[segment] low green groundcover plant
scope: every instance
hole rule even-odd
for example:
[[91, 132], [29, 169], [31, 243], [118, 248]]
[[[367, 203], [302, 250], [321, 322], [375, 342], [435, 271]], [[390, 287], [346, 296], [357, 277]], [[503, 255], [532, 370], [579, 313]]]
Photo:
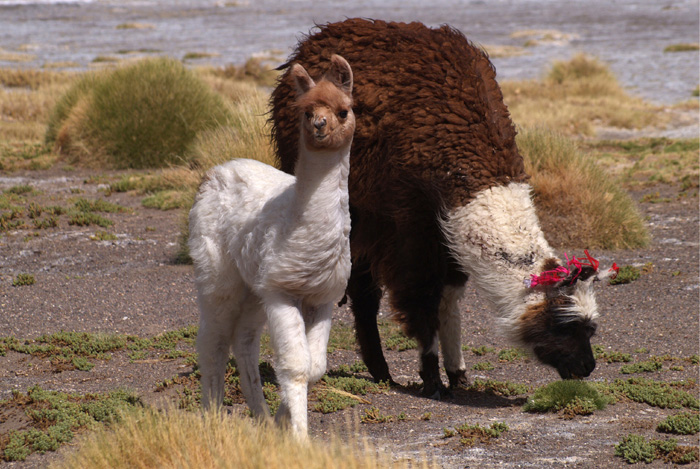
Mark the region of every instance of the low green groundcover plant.
[[697, 413], [684, 412], [669, 416], [657, 425], [657, 431], [665, 433], [670, 433], [684, 435], [693, 435], [700, 432], [700, 417]]
[[647, 441], [643, 435], [629, 434], [619, 443], [615, 447], [615, 456], [621, 457], [631, 464], [641, 462], [650, 463], [657, 459], [662, 459], [666, 462], [677, 464], [688, 464], [692, 462], [698, 461], [698, 446], [681, 446], [676, 439], [660, 440], [653, 440]]
[[0, 435], [0, 459], [7, 461], [22, 461], [35, 452], [57, 451], [61, 444], [71, 441], [77, 432], [84, 429], [92, 429], [101, 424], [109, 424], [119, 421], [124, 411], [143, 406], [140, 400], [135, 394], [122, 390], [113, 391], [107, 394], [89, 394], [84, 396], [45, 390], [38, 386], [34, 386], [25, 394], [14, 392], [11, 399], [0, 402], [0, 409], [4, 415], [20, 414], [15, 417], [28, 419], [26, 430], [13, 431], [6, 435]]
[[601, 394], [593, 387], [584, 381], [574, 380], [564, 380], [551, 383], [536, 390], [533, 396], [529, 398], [522, 410], [529, 412], [560, 412], [571, 418], [576, 415], [588, 415], [597, 410], [602, 410], [609, 403], [609, 399]]
[[695, 389], [697, 385], [694, 380], [671, 382], [657, 381], [639, 377], [626, 380], [617, 379], [610, 383], [596, 385], [605, 394], [617, 399], [623, 398], [661, 408], [687, 408], [696, 410], [700, 409], [698, 399], [685, 389]]
[[496, 422], [487, 427], [485, 427], [478, 424], [471, 424], [465, 423], [457, 427], [452, 430], [444, 428], [444, 438], [450, 438], [458, 434], [460, 437], [460, 442], [466, 446], [473, 446], [476, 442], [485, 443], [489, 443], [492, 439], [500, 437], [503, 433], [509, 430], [508, 424], [501, 422]]
[[609, 285], [625, 284], [630, 283], [634, 281], [639, 279], [641, 275], [641, 270], [631, 265], [621, 266], [617, 276], [613, 279], [609, 280]]

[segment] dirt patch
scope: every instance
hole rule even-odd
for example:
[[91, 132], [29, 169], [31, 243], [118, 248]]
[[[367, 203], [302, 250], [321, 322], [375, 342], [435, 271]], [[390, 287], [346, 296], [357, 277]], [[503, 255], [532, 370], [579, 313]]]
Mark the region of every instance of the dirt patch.
[[[100, 199], [127, 207], [129, 211], [101, 214], [114, 223], [107, 230], [117, 238], [102, 241], [90, 239], [100, 227], [69, 225], [65, 215], [58, 216], [57, 227], [27, 228], [5, 231], [0, 238], [0, 336], [31, 341], [43, 335], [67, 331], [134, 335], [145, 339], [198, 323], [192, 267], [174, 264], [182, 214], [142, 208], [139, 196], [105, 192], [105, 184], [118, 179], [122, 173], [71, 171], [58, 168], [0, 178], [0, 190], [27, 183], [36, 189], [30, 200], [42, 205], [71, 205], [76, 197]], [[384, 351], [397, 386], [363, 396], [355, 405], [333, 413], [310, 412], [310, 433], [317, 439], [327, 439], [331, 433], [361, 432], [377, 446], [403, 458], [425, 455], [445, 467], [561, 467], [609, 467], [622, 465], [613, 447], [631, 432], [653, 440], [669, 437], [654, 430], [660, 421], [681, 411], [623, 399], [601, 411], [571, 419], [557, 413], [523, 413], [522, 406], [534, 389], [558, 379], [555, 371], [517, 354], [513, 360], [499, 359], [499, 352], [512, 346], [497, 333], [495, 318], [482, 300], [470, 287], [462, 304], [464, 354], [471, 383], [498, 381], [526, 386], [527, 393], [494, 392], [494, 388], [474, 386], [459, 390], [440, 402], [420, 397], [416, 350]], [[639, 376], [665, 382], [697, 379], [699, 343], [698, 318], [699, 273], [698, 268], [699, 213], [697, 197], [678, 197], [678, 188], [658, 186], [632, 195], [640, 202], [648, 192], [660, 195], [639, 204], [653, 235], [651, 247], [642, 250], [592, 253], [604, 264], [633, 265], [643, 270], [640, 278], [627, 284], [599, 287], [600, 326], [593, 341], [602, 357], [629, 355], [630, 362], [602, 359], [588, 381], [602, 383]], [[135, 391], [148, 405], [182, 401], [193, 368], [186, 357], [167, 358], [162, 351], [151, 349], [139, 356], [127, 348], [110, 352], [109, 358], [90, 359], [94, 366], [88, 372], [73, 368], [57, 369], [51, 358], [8, 350], [0, 359], [0, 399], [9, 399], [13, 390], [24, 393], [38, 383], [43, 389], [82, 394], [124, 388]], [[459, 442], [469, 437], [445, 437], [446, 432], [479, 428], [488, 429], [498, 422], [508, 427], [495, 438], [473, 438], [470, 445]], [[27, 415], [11, 406], [0, 413], [0, 435], [23, 427]], [[360, 361], [357, 352], [340, 347], [329, 354], [329, 370]], [[57, 453], [32, 454], [25, 462], [1, 463], [1, 467], [43, 468]], [[622, 366], [657, 359], [662, 363], [660, 369], [644, 373], [622, 374]], [[352, 325], [352, 317], [346, 306], [334, 311], [335, 327]], [[12, 286], [12, 282], [21, 272], [34, 275], [34, 285]], [[673, 435], [681, 445], [697, 445], [697, 436]], [[234, 399], [230, 408], [233, 414], [244, 414], [245, 405]], [[687, 380], [685, 390], [698, 397], [698, 384]], [[183, 342], [179, 349], [190, 354], [194, 346]], [[370, 378], [366, 372], [355, 372], [352, 376]], [[361, 418], [376, 408], [375, 418]], [[389, 309], [382, 305], [382, 318], [388, 317]], [[664, 465], [658, 459], [650, 467]]]

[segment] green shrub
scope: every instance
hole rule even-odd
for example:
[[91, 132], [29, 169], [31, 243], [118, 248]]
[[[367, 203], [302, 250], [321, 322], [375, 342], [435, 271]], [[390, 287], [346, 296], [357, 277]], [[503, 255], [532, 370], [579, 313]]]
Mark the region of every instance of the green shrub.
[[88, 74], [76, 83], [58, 102], [49, 120], [46, 138], [49, 143], [53, 143], [60, 152], [87, 163], [106, 162], [118, 168], [138, 168], [161, 167], [182, 161], [188, 147], [199, 132], [226, 124], [229, 114], [222, 98], [179, 62], [170, 58], [144, 59], [131, 65], [96, 74]]

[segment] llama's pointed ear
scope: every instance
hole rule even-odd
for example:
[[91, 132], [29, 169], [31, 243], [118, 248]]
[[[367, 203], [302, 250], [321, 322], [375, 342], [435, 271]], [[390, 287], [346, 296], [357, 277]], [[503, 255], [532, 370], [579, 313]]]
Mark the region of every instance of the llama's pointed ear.
[[326, 76], [329, 80], [333, 82], [346, 93], [349, 95], [352, 93], [353, 83], [353, 74], [349, 63], [342, 57], [336, 54], [331, 57], [331, 67]]
[[290, 73], [294, 80], [297, 92], [299, 95], [304, 94], [314, 87], [315, 83], [304, 68], [304, 67], [299, 64], [294, 64], [291, 69]]

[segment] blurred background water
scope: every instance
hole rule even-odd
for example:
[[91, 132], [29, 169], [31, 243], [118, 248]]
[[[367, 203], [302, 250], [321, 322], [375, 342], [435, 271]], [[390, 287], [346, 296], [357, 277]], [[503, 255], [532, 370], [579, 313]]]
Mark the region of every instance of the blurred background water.
[[[166, 55], [180, 59], [189, 54], [200, 58], [188, 60], [188, 64], [240, 65], [253, 56], [272, 57], [271, 63], [277, 65], [290, 54], [297, 41], [317, 24], [342, 20], [348, 17], [361, 17], [397, 21], [420, 21], [430, 26], [448, 24], [459, 29], [472, 41], [487, 46], [515, 46], [522, 55], [493, 58], [499, 80], [541, 77], [553, 59], [567, 60], [580, 51], [597, 57], [609, 64], [624, 86], [634, 93], [658, 103], [672, 103], [689, 99], [700, 80], [700, 55], [697, 51], [669, 53], [663, 49], [671, 44], [700, 42], [699, 5], [697, 0], [382, 0], [327, 0], [320, 2], [293, 0], [252, 0], [246, 1], [180, 0], [0, 0], [0, 66], [27, 67], [89, 68], [105, 58], [146, 55]], [[540, 41], [530, 47], [522, 47], [533, 38]]]

